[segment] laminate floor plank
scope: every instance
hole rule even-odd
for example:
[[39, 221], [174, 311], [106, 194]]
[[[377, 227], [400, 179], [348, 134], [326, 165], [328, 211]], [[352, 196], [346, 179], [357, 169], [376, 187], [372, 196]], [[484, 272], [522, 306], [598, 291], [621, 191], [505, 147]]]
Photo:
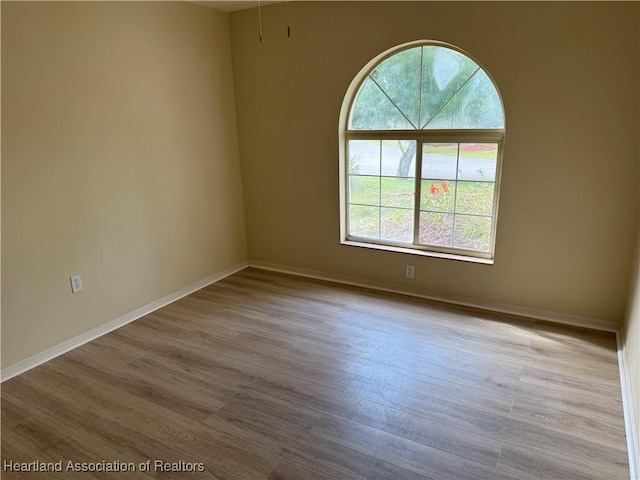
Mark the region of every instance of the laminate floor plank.
[[311, 439], [309, 433], [313, 425], [320, 418], [321, 413], [298, 404], [294, 404], [285, 400], [261, 395], [238, 395], [205, 421], [206, 424], [230, 433], [242, 439], [255, 442], [281, 455], [309, 447], [307, 442]]
[[124, 346], [110, 340], [111, 336], [107, 334], [72, 350], [75, 351], [86, 352], [88, 355], [93, 354], [109, 359], [110, 364], [116, 364], [125, 365], [130, 362], [145, 355], [147, 353], [128, 345]]
[[216, 395], [216, 391], [207, 385], [203, 387], [187, 380], [183, 376], [172, 372], [166, 369], [156, 368], [147, 361], [143, 369], [138, 367], [145, 359], [141, 358], [138, 363], [133, 363], [120, 368], [115, 368], [106, 361], [100, 361], [100, 356], [74, 351], [63, 357], [59, 363], [64, 365], [66, 372], [71, 373], [80, 380], [88, 378], [100, 380], [112, 386], [143, 398], [181, 414], [199, 420], [203, 420], [225, 403], [226, 395]]
[[301, 325], [294, 323], [288, 322], [286, 318], [274, 318], [270, 316], [248, 312], [243, 307], [235, 307], [215, 315], [215, 322], [203, 322], [198, 325], [193, 325], [193, 329], [210, 333], [210, 324], [224, 325], [226, 329], [235, 332], [250, 332], [256, 334], [265, 335], [270, 338], [278, 338], [289, 343], [289, 348], [304, 349], [308, 347], [317, 346], [343, 353], [361, 356], [366, 358], [379, 348], [381, 343], [355, 337], [339, 336], [328, 334], [323, 327], [326, 318], [321, 318], [322, 324], [311, 327], [307, 324]]
[[[287, 385], [285, 378], [271, 385], [261, 382], [252, 385], [243, 397], [252, 397], [256, 412], [258, 404], [262, 406], [260, 410], [265, 410], [274, 397], [286, 402], [282, 409], [289, 412], [300, 421], [306, 417], [297, 410], [304, 407], [310, 407], [316, 410], [315, 418], [323, 411], [332, 413], [407, 439], [467, 458], [479, 463], [494, 465], [497, 461], [502, 443], [467, 431], [420, 417], [356, 396], [338, 392], [316, 385], [308, 383], [306, 389], [301, 387], [301, 382]], [[222, 416], [231, 421], [247, 423], [253, 415], [250, 409], [244, 408], [239, 414], [229, 404], [214, 414], [215, 422]], [[307, 448], [305, 444], [300, 445], [299, 435], [290, 433], [278, 442], [283, 444], [289, 449], [297, 451], [300, 447]], [[277, 435], [278, 427], [264, 420], [255, 422], [261, 434]], [[230, 408], [237, 416], [229, 418], [227, 412]], [[300, 434], [306, 429], [297, 429]], [[256, 427], [246, 429], [256, 431]], [[298, 407], [292, 407], [292, 401]], [[289, 440], [295, 441], [290, 445]], [[257, 392], [268, 392], [263, 394]]]
[[434, 363], [412, 361], [408, 358], [407, 364], [393, 364], [378, 362], [366, 359], [354, 358], [350, 363], [342, 367], [350, 373], [374, 380], [379, 380], [395, 375], [400, 377], [411, 378], [415, 376], [423, 376], [441, 382], [449, 382], [464, 387], [481, 390], [506, 396], [510, 396], [521, 383], [518, 378], [510, 375], [502, 375], [499, 370], [495, 371], [466, 371], [459, 369], [449, 368], [445, 365]]
[[[540, 421], [536, 424], [525, 422], [501, 415], [492, 414], [475, 408], [425, 396], [415, 395], [398, 388], [378, 385], [376, 389], [364, 393], [377, 402], [389, 405], [414, 415], [438, 421], [462, 430], [511, 444], [535, 444], [544, 443], [559, 449], [568, 442], [572, 442], [572, 447], [575, 452], [585, 456], [601, 455], [609, 467], [625, 466], [627, 459], [624, 447], [624, 435], [612, 435], [605, 430], [603, 434], [604, 442], [596, 434], [597, 441], [593, 442], [584, 439], [584, 432], [576, 424], [570, 429], [568, 425], [559, 431], [545, 428], [547, 422]], [[564, 420], [572, 417], [565, 415]], [[567, 434], [562, 432], [572, 432]]]
[[262, 343], [256, 343], [251, 347], [233, 344], [233, 342], [224, 342], [202, 332], [190, 332], [188, 336], [172, 337], [159, 333], [155, 336], [141, 328], [129, 333], [113, 332], [114, 337], [117, 341], [125, 343], [162, 357], [169, 358], [206, 369], [211, 364], [236, 365], [241, 366], [247, 370], [266, 367], [288, 371], [293, 375], [302, 378], [312, 378], [316, 381], [340, 388], [350, 381], [353, 375], [347, 372], [342, 372], [334, 367], [339, 366], [339, 361], [333, 361], [331, 366], [309, 362], [302, 356], [290, 354], [286, 348], [279, 348], [270, 349]]
[[[292, 376], [302, 379], [312, 379], [318, 383], [339, 389], [343, 387], [352, 379], [353, 375], [349, 372], [341, 370], [348, 360], [335, 357], [338, 355], [322, 354], [309, 352], [305, 354], [290, 351], [285, 344], [279, 344], [271, 343], [271, 347], [265, 346], [264, 338], [255, 335], [251, 340], [249, 348], [228, 344], [201, 332], [191, 332], [185, 339], [190, 343], [215, 352], [216, 357], [226, 357], [229, 361], [244, 364], [251, 364], [258, 368], [266, 367], [282, 371], [286, 371]], [[242, 361], [237, 360], [241, 355]]]
[[512, 475], [500, 475], [497, 470], [452, 454], [423, 445], [344, 418], [326, 414], [316, 425], [312, 431], [313, 434], [355, 450], [412, 472], [416, 475], [423, 474], [434, 480], [443, 479], [473, 480], [506, 478], [513, 479]]
[[[621, 405], [621, 398], [617, 395], [619, 388], [611, 378], [601, 380], [600, 375], [590, 375], [590, 370], [585, 370], [582, 365], [574, 365], [570, 368], [545, 370], [536, 366], [525, 367], [521, 379], [524, 382], [541, 387], [546, 386], [549, 388], [559, 387], [568, 392], [573, 391], [578, 391], [595, 395], [599, 394], [615, 398]], [[613, 371], [610, 376], [614, 374]]]
[[[355, 323], [360, 319], [365, 319], [365, 325], [371, 321], [389, 332], [388, 325], [396, 325], [398, 328], [397, 335], [407, 335], [411, 338], [429, 338], [431, 332], [459, 340], [480, 341], [486, 345], [528, 345], [531, 338], [535, 338], [534, 328], [535, 324], [534, 320], [511, 317], [498, 314], [489, 314], [451, 305], [443, 306], [436, 306], [431, 302], [413, 298], [407, 301], [402, 296], [391, 294], [388, 298], [374, 297], [370, 293], [365, 302], [361, 301], [347, 307]], [[403, 319], [398, 325], [397, 318], [400, 314]]]
[[374, 396], [372, 401], [361, 398], [351, 404], [345, 402], [341, 404], [339, 409], [333, 409], [332, 414], [407, 440], [440, 450], [488, 466], [495, 467], [503, 444], [498, 440], [474, 433], [461, 428], [406, 412], [400, 409], [377, 403]]
[[[76, 398], [87, 410], [94, 411], [101, 409], [104, 416], [110, 419], [120, 427], [128, 431], [127, 437], [138, 436], [142, 443], [155, 442], [163, 445], [163, 454], [160, 458], [169, 462], [179, 461], [180, 456], [185, 457], [200, 458], [204, 462], [230, 472], [236, 472], [244, 478], [265, 478], [282, 457], [248, 441], [238, 442], [237, 438], [212, 429], [203, 429], [201, 423], [157, 405], [145, 399], [111, 387], [100, 380], [85, 377], [81, 380], [85, 387], [74, 394]], [[63, 366], [59, 370], [47, 372], [48, 376], [58, 378], [57, 384], [61, 385], [72, 379]]]
[[[612, 369], [617, 369], [618, 365], [617, 348], [615, 344], [615, 337], [605, 344], [597, 343], [593, 343], [585, 340], [578, 342], [573, 341], [569, 335], [565, 334], [560, 340], [556, 340], [536, 338], [532, 339], [528, 352], [540, 359], [548, 359], [550, 364], [558, 360], [566, 362], [573, 358], [579, 359], [581, 361], [592, 361], [603, 368]], [[572, 345], [570, 349], [565, 348], [568, 344]]]
[[[293, 452], [284, 460], [304, 465], [313, 471], [319, 471], [329, 478], [335, 477], [340, 479], [359, 480], [421, 480], [434, 479], [426, 473], [422, 474], [401, 467], [377, 457], [365, 454], [357, 449], [313, 435], [311, 435], [308, 442], [308, 446], [301, 452]], [[278, 465], [274, 471], [278, 472]], [[313, 476], [308, 480], [314, 480]]]
[[364, 398], [370, 398], [383, 403], [392, 402], [401, 395], [413, 398], [424, 396], [428, 402], [443, 400], [457, 405], [475, 408], [481, 411], [509, 417], [514, 404], [514, 399], [508, 396], [500, 394], [440, 380], [435, 378], [417, 375], [408, 376], [395, 374], [394, 372], [382, 372], [366, 377], [356, 375], [342, 391]]
[[[410, 330], [403, 331], [400, 327], [393, 335], [406, 340], [386, 345], [385, 348], [413, 355], [420, 355], [427, 351], [434, 354], [441, 351], [446, 355], [447, 351], [459, 352], [472, 358], [484, 358], [499, 362], [523, 366], [535, 364], [548, 370], [562, 371], [578, 364], [583, 368], [587, 369], [592, 378], [606, 381], [615, 377], [617, 370], [617, 350], [615, 338], [609, 338], [602, 344], [591, 345], [588, 340], [578, 343], [584, 347], [577, 351], [560, 348], [562, 341], [546, 341], [538, 339], [535, 328], [511, 328], [511, 339], [506, 341], [504, 331], [497, 336], [487, 335], [468, 325], [457, 327], [457, 332], [452, 333], [437, 326], [432, 327], [420, 333]], [[387, 327], [370, 323], [368, 328], [382, 328], [390, 331]], [[344, 328], [352, 328], [352, 323], [348, 322]], [[495, 334], [496, 328], [489, 329]]]
[[381, 348], [369, 357], [370, 360], [399, 368], [428, 374], [432, 369], [440, 371], [447, 375], [452, 371], [457, 371], [462, 375], [467, 375], [471, 373], [476, 373], [482, 377], [488, 372], [499, 371], [502, 376], [508, 376], [518, 379], [524, 373], [524, 367], [508, 363], [502, 363], [489, 357], [475, 356], [452, 350], [434, 348], [433, 357], [429, 355], [430, 349], [424, 349], [419, 352], [413, 352], [407, 353], [396, 350], [390, 350]]
[[48, 425], [43, 423], [41, 418], [33, 417], [10, 429], [3, 429], [2, 436], [2, 451], [9, 450], [13, 453], [11, 460], [16, 461], [30, 461], [38, 459], [36, 458], [30, 458], [31, 454], [50, 447], [62, 441], [65, 437], [64, 433], [53, 429]]
[[342, 480], [340, 476], [333, 475], [325, 471], [315, 469], [303, 463], [287, 458], [277, 466], [266, 480]]
[[[119, 339], [143, 349], [148, 346], [147, 351], [163, 356], [172, 351], [182, 348], [185, 356], [189, 351], [191, 359], [198, 353], [211, 357], [215, 357], [215, 361], [227, 361], [243, 364], [250, 363], [261, 367], [267, 365], [277, 369], [288, 370], [291, 374], [305, 378], [314, 378], [341, 387], [353, 377], [349, 373], [339, 374], [339, 366], [349, 360], [345, 357], [341, 358], [334, 352], [295, 352], [291, 350], [292, 346], [282, 339], [248, 332], [225, 338], [197, 330], [186, 331], [165, 326], [157, 328], [144, 321], [129, 333], [126, 326], [122, 332], [115, 332]], [[166, 348], [158, 346], [161, 339]], [[206, 365], [211, 361], [205, 359], [202, 363]]]
[[285, 322], [298, 325], [304, 327], [312, 327], [322, 325], [327, 319], [334, 318], [339, 318], [343, 308], [342, 306], [334, 306], [318, 305], [317, 302], [304, 298], [298, 299], [292, 297], [275, 294], [268, 294], [264, 292], [260, 292], [252, 295], [246, 299], [243, 303], [230, 307], [230, 311], [243, 310], [254, 315], [264, 315], [273, 318], [277, 318]]
[[[615, 343], [610, 343], [606, 348], [602, 346], [595, 346], [577, 351], [563, 349], [558, 346], [558, 342], [545, 342], [533, 338], [521, 344], [513, 344], [509, 345], [504, 342], [496, 345], [479, 342], [477, 338], [469, 339], [440, 335], [435, 335], [428, 338], [414, 339], [402, 339], [402, 341], [389, 342], [381, 346], [384, 350], [394, 350], [414, 356], [425, 355], [429, 358], [446, 358], [451, 355], [481, 362], [498, 362], [502, 365], [529, 366], [533, 363], [546, 370], [566, 371], [568, 367], [578, 364], [583, 368], [589, 369], [590, 378], [601, 380], [606, 382], [613, 378], [618, 370], [617, 359], [617, 351]], [[528, 348], [521, 348], [528, 344]], [[587, 341], [580, 344], [585, 345]]]
[[[143, 429], [132, 428], [129, 419], [111, 415], [111, 404], [102, 400], [100, 409], [95, 408], [95, 404], [87, 404], [74, 395], [69, 408], [65, 405], [60, 406], [60, 398], [70, 397], [69, 393], [59, 389], [60, 384], [69, 382], [67, 378], [47, 368], [41, 369], [39, 373], [55, 381], [55, 388], [43, 390], [38, 384], [42, 382], [36, 377], [25, 382], [24, 393], [28, 393], [37, 405], [38, 415], [31, 420], [18, 425], [7, 437], [7, 432], [3, 431], [3, 441], [8, 441], [14, 446], [22, 444], [12, 439], [17, 434], [26, 441], [38, 441], [39, 445], [29, 449], [30, 455], [21, 457], [23, 461], [44, 460], [72, 462], [119, 461], [139, 463], [152, 459], [161, 459], [168, 462], [188, 461], [193, 462], [204, 462], [208, 469], [197, 478], [209, 479], [226, 478], [238, 480], [242, 477], [224, 471], [211, 464], [202, 456], [195, 456], [173, 444], [169, 446], [159, 441]], [[53, 477], [51, 473], [33, 473], [24, 478], [95, 478], [92, 474], [80, 473], [58, 473]], [[84, 455], [77, 455], [77, 448], [73, 457], [64, 457], [59, 446], [65, 443], [84, 449]], [[9, 454], [8, 458], [15, 459], [14, 455]], [[3, 446], [3, 459], [6, 451]]]
[[527, 335], [512, 336], [496, 334], [484, 335], [483, 329], [466, 325], [457, 327], [444, 323], [438, 323], [425, 317], [422, 321], [422, 326], [417, 323], [411, 326], [407, 324], [404, 312], [397, 312], [403, 321], [394, 323], [392, 317], [386, 318], [377, 313], [365, 313], [346, 310], [338, 322], [328, 319], [327, 324], [322, 327], [336, 336], [344, 335], [348, 332], [356, 331], [367, 338], [381, 342], [381, 347], [386, 346], [382, 342], [386, 341], [390, 342], [389, 349], [403, 352], [420, 351], [432, 345], [464, 352], [473, 352], [474, 354], [501, 360], [509, 364], [514, 363], [529, 347], [531, 334], [529, 330], [524, 330]]
[[1, 426], [3, 430], [11, 428], [32, 416], [34, 414], [19, 404], [12, 401], [4, 397], [0, 403], [1, 415]]
[[203, 463], [203, 472], [1, 472], [6, 479], [110, 479], [345, 480], [521, 480], [626, 479], [629, 475], [615, 335], [609, 333], [493, 313], [262, 270], [249, 267], [2, 384], [2, 461], [144, 462]]
[[[559, 404], [586, 414], [591, 409], [597, 415], [610, 418], [623, 426], [624, 420], [621, 415], [621, 397], [617, 392], [603, 393], [589, 389], [576, 388], [572, 382], [564, 385], [542, 379], [529, 379], [523, 375], [519, 380], [509, 376], [502, 375], [499, 369], [479, 375], [472, 375], [468, 373], [441, 369], [436, 365], [414, 368], [412, 364], [393, 366], [367, 360], [355, 359], [345, 368], [350, 372], [373, 381], [378, 381], [398, 386], [420, 380], [427, 383], [452, 384], [454, 389], [467, 388], [501, 396], [507, 398], [530, 400], [547, 403], [548, 405]], [[437, 395], [442, 399], [447, 396]]]
[[[103, 457], [97, 457], [93, 451], [93, 447], [86, 443], [79, 443], [71, 439], [64, 439], [64, 440], [45, 450], [39, 452], [38, 455], [42, 461], [55, 463], [63, 459], [74, 459], [69, 466], [69, 461], [62, 461], [62, 471], [59, 478], [70, 479], [94, 478], [98, 480], [149, 480], [153, 478], [145, 473], [139, 471], [139, 463], [127, 462], [128, 463], [133, 463], [133, 467], [124, 469], [120, 466], [120, 471], [114, 471], [92, 472], [82, 471], [83, 467], [82, 463], [91, 464], [100, 464], [104, 461], [109, 463], [116, 464], [111, 460], [107, 460]], [[107, 457], [106, 458], [116, 458], [118, 457]]]
[[[84, 408], [81, 404], [74, 402], [67, 402], [73, 404], [73, 408], [59, 407], [58, 396], [33, 386], [26, 385], [22, 393], [29, 393], [35, 395], [33, 402], [37, 404], [37, 415], [7, 432], [3, 430], [3, 442], [9, 443], [14, 447], [20, 447], [25, 442], [40, 442], [28, 450], [29, 458], [21, 458], [21, 461], [41, 460], [40, 452], [51, 448], [68, 439], [82, 445], [89, 445], [93, 450], [89, 458], [74, 458], [69, 460], [78, 461], [87, 461], [106, 458], [123, 459], [130, 461], [147, 459], [143, 453], [139, 453], [137, 449], [133, 447], [136, 441], [136, 436], [123, 438], [123, 430], [113, 421]], [[160, 454], [162, 450], [158, 449], [159, 445], [155, 444], [153, 449]], [[23, 442], [14, 440], [15, 435], [21, 438]], [[3, 446], [3, 456], [5, 450]]]
[[615, 480], [625, 480], [629, 478], [628, 470], [623, 468], [602, 468], [602, 464], [587, 456], [575, 457], [564, 452], [539, 446], [530, 446], [524, 447], [516, 445], [505, 445], [500, 458], [500, 467], [507, 471], [516, 473], [519, 477], [531, 480], [537, 480], [541, 478], [554, 479]]
[[264, 281], [254, 277], [245, 276], [244, 272], [239, 273], [220, 282], [224, 285], [229, 284], [234, 285], [239, 280], [247, 283], [256, 287], [253, 291], [257, 291], [261, 294], [269, 294], [269, 300], [266, 304], [273, 304], [278, 306], [293, 307], [296, 303], [301, 302], [306, 305], [324, 309], [329, 311], [343, 307], [345, 300], [349, 298], [348, 295], [337, 292], [330, 286], [323, 285], [322, 282], [311, 282], [305, 286], [305, 295], [301, 297], [299, 294], [299, 284], [296, 279], [291, 279], [284, 275], [277, 277], [277, 274], [268, 273], [268, 276], [276, 278], [272, 281]]
[[589, 441], [615, 448], [619, 447], [621, 440], [625, 438], [624, 424], [619, 421], [620, 412], [610, 412], [610, 416], [603, 418], [586, 412], [587, 406], [585, 412], [577, 413], [566, 408], [562, 405], [549, 407], [537, 402], [518, 400], [514, 404], [509, 418], [537, 425], [542, 425], [547, 429], [570, 435], [577, 431], [581, 432], [582, 437]]

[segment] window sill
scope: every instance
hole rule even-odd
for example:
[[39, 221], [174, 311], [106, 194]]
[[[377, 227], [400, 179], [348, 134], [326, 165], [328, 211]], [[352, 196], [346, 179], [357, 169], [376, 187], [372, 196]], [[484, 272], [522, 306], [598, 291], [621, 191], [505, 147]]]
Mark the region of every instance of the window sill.
[[346, 240], [342, 240], [341, 244], [349, 246], [373, 249], [406, 254], [423, 256], [444, 259], [489, 265], [494, 265], [494, 260], [490, 258], [482, 258], [465, 255], [431, 251], [394, 246]]

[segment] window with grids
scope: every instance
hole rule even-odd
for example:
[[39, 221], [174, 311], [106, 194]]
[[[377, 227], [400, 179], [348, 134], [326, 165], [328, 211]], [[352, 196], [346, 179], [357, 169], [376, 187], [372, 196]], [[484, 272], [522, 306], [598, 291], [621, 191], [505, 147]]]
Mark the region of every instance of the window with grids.
[[355, 79], [345, 101], [347, 111], [341, 133], [344, 142], [341, 153], [342, 241], [363, 246], [398, 248], [426, 254], [432, 253], [491, 260], [494, 252], [501, 156], [505, 130], [503, 106], [494, 83], [483, 69], [466, 54], [449, 45], [423, 42], [395, 49], [368, 67]]

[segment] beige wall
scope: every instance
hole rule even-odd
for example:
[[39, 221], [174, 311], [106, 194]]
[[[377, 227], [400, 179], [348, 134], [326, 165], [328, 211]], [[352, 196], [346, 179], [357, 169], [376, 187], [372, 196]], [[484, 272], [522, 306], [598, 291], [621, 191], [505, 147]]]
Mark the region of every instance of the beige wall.
[[[632, 273], [628, 306], [627, 312], [622, 327], [624, 343], [623, 348], [623, 354], [625, 358], [630, 380], [632, 398], [630, 399], [635, 419], [636, 435], [635, 441], [636, 449], [640, 449], [640, 227], [638, 228], [637, 245], [634, 258], [632, 262]], [[637, 473], [640, 474], [640, 457], [636, 457], [635, 462]], [[640, 132], [638, 132], [638, 142], [640, 147]], [[636, 455], [640, 454], [640, 451], [636, 450]], [[638, 187], [640, 191], [640, 176]], [[640, 101], [638, 105], [640, 115]]]
[[[636, 449], [640, 448], [640, 228], [638, 228], [637, 245], [634, 257], [632, 261], [632, 272], [628, 306], [625, 318], [622, 327], [622, 337], [624, 341], [623, 350], [628, 371], [632, 398], [630, 399], [636, 423], [636, 436], [635, 441]], [[636, 469], [640, 469], [640, 457], [635, 459]], [[638, 134], [638, 141], [640, 145], [640, 131]], [[640, 191], [640, 176], [638, 180], [639, 182], [638, 187]], [[638, 105], [640, 113], [640, 102]], [[637, 449], [636, 454], [640, 453]]]
[[[259, 45], [255, 9], [231, 13], [231, 47], [227, 14], [185, 3], [153, 2], [2, 2], [2, 243], [2, 367], [6, 367], [247, 258], [244, 227], [243, 184], [250, 260], [359, 280], [429, 295], [471, 298], [603, 319], [615, 323], [623, 319], [638, 215], [638, 21], [640, 6], [636, 3], [581, 3], [335, 2], [290, 4], [293, 37], [286, 39], [286, 5], [272, 5], [263, 9], [265, 44]], [[395, 45], [424, 37], [454, 43], [479, 58], [496, 80], [504, 98], [507, 115], [507, 138], [495, 265], [486, 266], [339, 246], [337, 130], [338, 112], [349, 81], [370, 58]], [[243, 178], [241, 185], [230, 49], [233, 53]], [[68, 276], [82, 273], [86, 291], [72, 296]], [[403, 279], [406, 263], [416, 265], [416, 280]], [[639, 328], [630, 320], [630, 339]]]
[[[243, 203], [237, 140], [228, 14], [185, 3], [145, 2], [2, 2], [2, 368], [9, 366], [246, 259]], [[69, 276], [82, 274], [85, 291], [71, 295]]]
[[[638, 237], [638, 244], [635, 257], [633, 262], [634, 272], [632, 277], [632, 281], [629, 304], [627, 313], [623, 327], [623, 337], [624, 341], [623, 352], [628, 370], [630, 379], [632, 396], [631, 403], [631, 408], [633, 408], [636, 425], [636, 432], [640, 435], [640, 231]], [[640, 437], [635, 440], [640, 442]], [[636, 461], [640, 461], [640, 457]]]
[[[241, 155], [250, 260], [347, 278], [429, 295], [477, 299], [599, 319], [617, 325], [624, 316], [638, 214], [639, 3], [589, 2], [469, 2], [371, 2], [291, 2], [292, 38], [286, 39], [286, 5], [272, 5], [262, 9], [264, 44], [259, 44], [255, 9], [230, 14]], [[455, 44], [478, 58], [494, 77], [505, 101], [507, 130], [495, 263], [491, 266], [376, 251], [339, 245], [338, 152], [338, 115], [346, 88], [359, 70], [373, 57], [391, 47], [415, 39], [434, 39]], [[415, 264], [416, 280], [404, 280], [404, 264]]]

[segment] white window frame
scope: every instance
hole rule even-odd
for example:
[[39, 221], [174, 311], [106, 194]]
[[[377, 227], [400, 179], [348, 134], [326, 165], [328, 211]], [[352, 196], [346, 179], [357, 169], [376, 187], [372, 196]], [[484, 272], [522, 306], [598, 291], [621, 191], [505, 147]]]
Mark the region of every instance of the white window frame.
[[[345, 245], [442, 258], [488, 264], [493, 264], [494, 260], [503, 155], [506, 128], [494, 129], [398, 130], [348, 130], [349, 118], [360, 87], [372, 71], [386, 59], [404, 50], [420, 46], [442, 46], [459, 52], [474, 61], [490, 78], [504, 107], [498, 88], [487, 70], [472, 56], [459, 48], [442, 42], [430, 41], [417, 41], [394, 47], [371, 60], [356, 76], [349, 86], [342, 105], [339, 122], [339, 158], [340, 162], [339, 175], [340, 205], [340, 242]], [[449, 247], [418, 244], [422, 166], [422, 144], [427, 143], [482, 143], [484, 142], [496, 143], [498, 147], [491, 224], [489, 251], [480, 251]], [[348, 148], [349, 140], [407, 140], [416, 141], [414, 211], [414, 236], [412, 244], [353, 236], [349, 236], [349, 155]]]

